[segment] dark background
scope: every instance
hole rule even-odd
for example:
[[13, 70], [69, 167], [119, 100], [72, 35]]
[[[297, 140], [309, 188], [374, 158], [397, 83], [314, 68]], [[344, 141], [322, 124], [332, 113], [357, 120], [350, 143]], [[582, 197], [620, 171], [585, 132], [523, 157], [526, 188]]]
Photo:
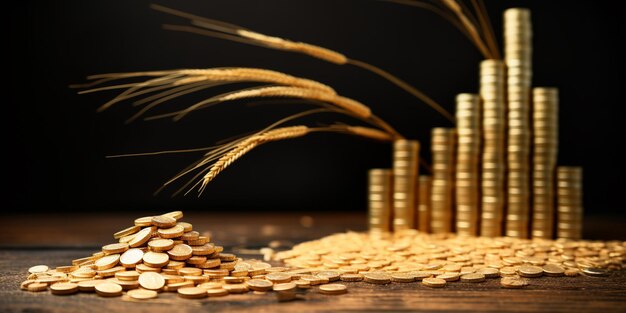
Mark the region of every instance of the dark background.
[[[199, 199], [194, 196], [169, 198], [174, 188], [155, 196], [151, 195], [164, 181], [201, 155], [189, 154], [105, 160], [106, 155], [208, 146], [219, 140], [266, 126], [276, 119], [309, 107], [304, 105], [270, 104], [249, 108], [243, 103], [229, 103], [193, 114], [178, 123], [164, 120], [124, 125], [124, 120], [135, 112], [128, 102], [97, 115], [94, 110], [116, 93], [103, 93], [80, 96], [66, 86], [83, 81], [88, 74], [166, 69], [235, 66], [268, 68], [321, 81], [334, 87], [339, 93], [362, 101], [406, 136], [421, 141], [425, 158], [429, 159], [429, 129], [451, 124], [411, 96], [377, 76], [351, 66], [339, 66], [301, 55], [161, 29], [161, 23], [181, 23], [185, 21], [149, 9], [149, 1], [63, 1], [17, 1], [3, 8], [2, 31], [6, 86], [3, 96], [4, 197], [3, 208], [22, 213], [53, 210], [76, 211], [179, 209], [226, 210], [365, 210], [366, 173], [369, 168], [390, 166], [390, 145], [336, 134], [316, 134], [301, 139], [269, 144], [250, 153], [218, 177]], [[624, 41], [624, 9], [619, 1], [494, 1], [486, 1], [500, 44], [502, 11], [507, 7], [524, 6], [532, 9], [534, 36], [534, 86], [559, 86], [561, 94], [559, 164], [585, 166], [585, 214], [624, 214], [624, 157], [617, 151], [623, 142], [624, 124], [623, 114], [624, 52], [617, 44]], [[455, 93], [477, 91], [479, 52], [454, 27], [429, 11], [377, 1], [264, 0], [161, 1], [157, 3], [240, 25], [264, 33], [325, 46], [387, 69], [420, 89], [452, 111]], [[310, 120], [325, 123], [351, 120], [327, 115]], [[192, 104], [194, 96], [178, 101], [181, 105]], [[223, 92], [219, 89], [205, 92], [197, 97]]]

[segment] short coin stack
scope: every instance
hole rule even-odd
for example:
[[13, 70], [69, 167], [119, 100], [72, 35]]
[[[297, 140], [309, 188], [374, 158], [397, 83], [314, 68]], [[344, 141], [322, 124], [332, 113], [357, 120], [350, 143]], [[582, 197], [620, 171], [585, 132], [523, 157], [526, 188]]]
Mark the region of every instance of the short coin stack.
[[482, 101], [482, 114], [483, 144], [481, 176], [481, 212], [480, 235], [488, 237], [498, 237], [502, 235], [502, 224], [504, 211], [505, 195], [504, 183], [505, 179], [505, 127], [506, 123], [505, 86], [505, 67], [503, 62], [499, 60], [485, 60], [480, 63], [480, 94]]
[[115, 297], [124, 296], [125, 300], [145, 300], [160, 297], [162, 292], [175, 293], [182, 298], [197, 299], [258, 291], [259, 292], [274, 291], [279, 301], [291, 300], [297, 298], [296, 289], [309, 289], [315, 285], [322, 285], [314, 290], [322, 294], [339, 294], [347, 292], [347, 286], [340, 284], [324, 285], [339, 280], [339, 275], [332, 272], [304, 270], [285, 267], [273, 267], [268, 263], [256, 260], [243, 260], [232, 254], [223, 252], [223, 248], [210, 243], [210, 238], [193, 230], [191, 224], [179, 221], [183, 216], [183, 212], [175, 211], [164, 215], [143, 217], [135, 220], [135, 225], [122, 230], [113, 235], [118, 242], [106, 245], [101, 250], [89, 256], [71, 261], [73, 265], [57, 267], [51, 270], [46, 264], [30, 267], [28, 279], [20, 284], [20, 288], [27, 291], [38, 292], [49, 290], [54, 295], [67, 295], [79, 292], [94, 293], [103, 297]]
[[504, 40], [505, 58], [507, 69], [508, 121], [507, 182], [507, 204], [506, 235], [512, 237], [527, 238], [529, 229], [530, 173], [529, 163], [531, 134], [529, 114], [530, 110], [530, 90], [532, 74], [532, 33], [529, 9], [514, 8], [504, 11]]
[[455, 153], [456, 130], [452, 128], [443, 128], [439, 127], [432, 129], [431, 145], [432, 153], [432, 168], [433, 175], [431, 193], [431, 214], [430, 227], [432, 233], [447, 233], [452, 232], [453, 218], [453, 204]]
[[430, 230], [431, 199], [432, 185], [432, 177], [428, 175], [419, 175], [418, 206], [418, 225], [417, 230], [424, 232], [429, 232]]
[[554, 226], [554, 175], [557, 161], [558, 141], [558, 89], [552, 88], [537, 87], [533, 89], [533, 160], [532, 185], [533, 195], [532, 218], [532, 237], [549, 239], [553, 238]]
[[457, 234], [467, 236], [476, 236], [478, 233], [479, 209], [479, 195], [480, 185], [479, 175], [481, 139], [480, 114], [480, 99], [478, 95], [470, 94], [458, 94], [456, 100], [456, 122], [458, 137], [457, 143], [455, 188], [456, 194], [455, 200], [456, 212], [456, 230]]
[[392, 189], [393, 184], [392, 173], [391, 169], [370, 169], [368, 175], [368, 212], [369, 228], [371, 232], [380, 235], [391, 231], [392, 205], [392, 198], [393, 194]]
[[582, 167], [572, 167], [558, 166], [557, 171], [557, 238], [572, 239], [582, 239], [582, 234], [583, 205], [582, 200]]
[[393, 230], [411, 229], [415, 227], [415, 214], [417, 206], [417, 189], [419, 165], [419, 142], [411, 140], [399, 140], [394, 142], [393, 151]]

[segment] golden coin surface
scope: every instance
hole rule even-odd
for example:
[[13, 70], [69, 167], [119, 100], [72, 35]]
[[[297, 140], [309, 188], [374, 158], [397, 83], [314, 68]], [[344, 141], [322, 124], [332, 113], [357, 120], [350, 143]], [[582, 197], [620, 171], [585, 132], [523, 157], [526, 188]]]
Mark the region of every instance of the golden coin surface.
[[160, 215], [162, 216], [154, 216], [151, 221], [152, 225], [156, 226], [160, 228], [168, 228], [172, 227], [176, 225], [176, 219], [172, 217], [168, 216]]
[[551, 276], [555, 277], [562, 276], [565, 274], [565, 269], [562, 267], [557, 265], [551, 264], [547, 264], [542, 267], [544, 273], [543, 274], [547, 276]]
[[476, 271], [476, 273], [478, 273], [482, 274], [487, 278], [496, 278], [500, 276], [500, 272], [498, 269], [489, 267], [485, 267], [487, 268], [482, 268]]
[[179, 288], [190, 287], [194, 287], [194, 282], [190, 281], [182, 281], [184, 282], [172, 283], [164, 287], [164, 290], [170, 292], [174, 292], [178, 290]]
[[144, 254], [143, 259], [144, 264], [145, 264], [152, 267], [162, 267], [166, 265], [169, 261], [169, 257], [167, 253], [149, 251]]
[[140, 249], [134, 248], [128, 250], [121, 255], [119, 259], [122, 266], [129, 268], [133, 268], [143, 260], [144, 252]]
[[363, 274], [365, 283], [366, 282], [376, 284], [387, 284], [391, 282], [391, 277], [392, 276], [387, 273], [383, 272], [368, 272], [370, 273], [365, 273]]
[[206, 289], [218, 289], [222, 288], [223, 283], [219, 282], [207, 282], [205, 283], [200, 284], [196, 287], [198, 287]]
[[416, 280], [415, 276], [410, 273], [392, 273], [391, 276], [391, 281], [395, 282], [404, 283], [414, 282]]
[[102, 251], [107, 254], [119, 254], [124, 252], [128, 250], [130, 246], [126, 243], [116, 243], [112, 244], [106, 245], [102, 247]]
[[136, 233], [134, 238], [128, 243], [131, 248], [134, 248], [139, 247], [146, 243], [151, 238], [152, 234], [153, 231], [151, 227], [146, 227], [141, 230], [137, 233]]
[[227, 283], [241, 283], [245, 282], [245, 277], [238, 277], [228, 276], [223, 278], [223, 280]]
[[121, 286], [123, 290], [128, 290], [135, 289], [139, 287], [139, 285], [138, 281], [134, 280], [120, 280], [116, 278], [110, 278], [106, 280], [107, 282], [114, 283]]
[[139, 289], [132, 289], [134, 290], [129, 290], [127, 293], [128, 296], [134, 299], [141, 300], [151, 299], [159, 297], [157, 292], [153, 290]]
[[265, 274], [265, 279], [266, 279], [273, 282], [274, 283], [283, 283], [290, 282], [291, 280], [291, 275], [286, 273], [278, 272], [274, 272], [276, 273], [270, 273], [266, 275]]
[[590, 268], [586, 268], [582, 269], [582, 273], [588, 276], [597, 277], [608, 276], [609, 274], [608, 270], [602, 269], [601, 268], [589, 267]]
[[137, 225], [133, 225], [135, 226], [132, 226], [117, 232], [113, 235], [114, 237], [114, 239], [119, 239], [125, 236], [127, 236], [133, 234], [137, 232], [141, 229], [141, 227]]
[[27, 290], [28, 285], [29, 285], [36, 282], [35, 280], [31, 279], [24, 281], [20, 284], [20, 289], [23, 290]]
[[138, 272], [134, 271], [121, 271], [115, 273], [115, 277], [120, 280], [129, 281], [133, 281], [138, 280], [138, 279], [140, 275]]
[[361, 281], [365, 278], [364, 277], [362, 274], [354, 273], [356, 274], [344, 274], [340, 275], [340, 279], [341, 281], [352, 282]]
[[180, 225], [180, 223], [176, 226], [182, 227], [184, 232], [181, 236], [180, 240], [188, 241], [197, 240], [200, 236], [199, 232], [195, 231], [189, 231], [185, 230], [184, 225]]
[[468, 274], [462, 275], [460, 278], [461, 282], [469, 282], [474, 283], [481, 282], [485, 281], [485, 275], [484, 275], [480, 273], [470, 273]]
[[446, 273], [436, 276], [436, 278], [443, 279], [447, 281], [448, 282], [458, 281], [460, 279], [461, 275], [460, 273]]
[[100, 284], [95, 285], [95, 289], [96, 293], [100, 296], [107, 297], [113, 297], [122, 295], [123, 290], [121, 286], [117, 284], [109, 282], [105, 282]]
[[329, 281], [336, 281], [340, 279], [340, 277], [341, 273], [336, 271], [321, 271], [317, 273], [315, 276], [328, 278]]
[[197, 287], [184, 287], [177, 290], [180, 297], [191, 299], [193, 299], [204, 298], [208, 296], [207, 290], [203, 288]]
[[198, 276], [202, 275], [203, 271], [203, 270], [199, 268], [189, 267], [184, 267], [178, 270], [179, 275], [186, 276]]
[[172, 249], [167, 251], [168, 256], [169, 255], [170, 259], [174, 260], [181, 261], [189, 259], [192, 255], [193, 251], [191, 247], [185, 244], [176, 244]]
[[332, 295], [343, 294], [347, 292], [347, 288], [345, 285], [341, 284], [337, 284], [333, 283], [334, 284], [329, 284], [321, 285], [319, 288], [319, 292], [323, 294]]
[[227, 290], [230, 293], [245, 293], [249, 291], [248, 285], [246, 284], [226, 284], [222, 286], [222, 288]]
[[144, 227], [153, 225], [152, 224], [152, 216], [146, 216], [148, 217], [143, 217], [135, 219], [134, 224], [137, 226]]
[[209, 255], [215, 252], [215, 246], [212, 244], [208, 243], [200, 246], [191, 246], [193, 255]]
[[184, 227], [180, 225], [174, 225], [173, 227], [167, 228], [158, 228], [157, 232], [161, 238], [174, 238], [181, 237], [184, 233]]
[[161, 252], [169, 250], [173, 248], [174, 246], [174, 241], [170, 239], [157, 239], [153, 240], [148, 241], [148, 247], [153, 251], [157, 252]]
[[501, 286], [504, 288], [515, 289], [522, 288], [528, 285], [528, 280], [522, 278], [514, 277], [505, 277], [501, 279]]
[[263, 279], [251, 279], [246, 282], [247, 286], [252, 290], [259, 291], [268, 291], [272, 289], [273, 285], [271, 281]]
[[48, 286], [48, 284], [46, 283], [42, 283], [37, 282], [33, 283], [27, 285], [29, 286], [26, 287], [28, 291], [34, 292], [38, 292], [47, 290]]
[[446, 284], [446, 280], [438, 278], [429, 278], [431, 277], [422, 279], [422, 284], [429, 287], [440, 288], [445, 286]]
[[159, 290], [163, 288], [165, 284], [165, 280], [159, 273], [151, 272], [145, 272], [140, 275], [138, 279], [140, 286], [146, 289], [153, 290]]
[[225, 296], [229, 294], [228, 290], [221, 288], [217, 288], [213, 289], [207, 289], [206, 292], [209, 298], [210, 297], [216, 297]]
[[543, 270], [541, 267], [530, 265], [521, 265], [518, 270], [518, 274], [523, 277], [539, 277], [543, 275]]
[[580, 275], [580, 270], [575, 268], [571, 268], [564, 271], [564, 275], [570, 277], [575, 277], [579, 275]]
[[118, 254], [112, 254], [103, 257], [95, 261], [94, 265], [96, 270], [104, 270], [109, 269], [114, 267], [119, 263], [120, 259], [120, 255]]
[[47, 265], [36, 265], [38, 266], [33, 266], [29, 268], [28, 272], [32, 274], [34, 274], [46, 272], [50, 269], [49, 268]]
[[98, 280], [87, 280], [79, 282], [78, 283], [78, 289], [82, 292], [94, 292], [95, 290], [95, 286], [102, 283], [104, 283], [107, 281], [100, 279], [96, 279]]
[[189, 223], [185, 222], [177, 222], [177, 225], [183, 226], [185, 232], [191, 232], [193, 229], [193, 225]]
[[148, 272], [161, 272], [161, 268], [157, 267], [151, 267], [145, 264], [141, 263], [135, 266], [135, 270], [141, 274], [141, 273]]
[[291, 291], [296, 289], [297, 287], [297, 285], [295, 283], [291, 282], [287, 283], [281, 283], [273, 285], [272, 289], [275, 291]]
[[303, 279], [300, 279], [292, 281], [297, 287], [298, 288], [302, 289], [306, 289], [311, 287], [311, 285], [310, 281], [302, 280]]

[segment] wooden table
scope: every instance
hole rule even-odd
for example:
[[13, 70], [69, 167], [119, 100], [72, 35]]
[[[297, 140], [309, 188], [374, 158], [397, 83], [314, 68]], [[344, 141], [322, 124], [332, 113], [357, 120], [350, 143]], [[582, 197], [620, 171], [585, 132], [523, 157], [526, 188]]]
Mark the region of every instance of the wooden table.
[[[70, 296], [55, 296], [48, 293], [32, 293], [19, 291], [19, 283], [25, 279], [27, 267], [38, 264], [46, 264], [51, 266], [66, 265], [73, 259], [85, 256], [99, 249], [101, 245], [112, 242], [111, 234], [124, 227], [140, 214], [117, 213], [106, 215], [95, 214], [87, 215], [48, 216], [17, 215], [9, 216], [10, 224], [0, 229], [0, 312], [84, 312], [95, 311], [122, 312], [186, 312], [235, 310], [239, 312], [366, 311], [432, 311], [445, 312], [454, 311], [513, 312], [626, 312], [626, 271], [614, 272], [610, 277], [596, 278], [583, 276], [574, 278], [554, 278], [544, 277], [531, 280], [531, 285], [521, 290], [509, 290], [500, 288], [498, 279], [490, 279], [483, 284], [451, 283], [443, 289], [431, 289], [418, 283], [394, 284], [382, 286], [360, 282], [348, 283], [349, 293], [341, 296], [320, 295], [313, 288], [299, 294], [299, 300], [279, 304], [273, 294], [246, 294], [200, 300], [179, 299], [175, 294], [162, 293], [157, 299], [142, 303], [97, 297], [93, 294], [81, 294]], [[228, 214], [189, 213], [185, 220], [191, 222], [197, 230], [210, 230], [215, 242], [237, 252], [244, 248], [259, 248], [272, 241], [276, 244], [286, 245], [346, 230], [365, 230], [365, 214], [262, 214], [258, 213]], [[623, 219], [587, 219], [587, 238], [624, 239]]]

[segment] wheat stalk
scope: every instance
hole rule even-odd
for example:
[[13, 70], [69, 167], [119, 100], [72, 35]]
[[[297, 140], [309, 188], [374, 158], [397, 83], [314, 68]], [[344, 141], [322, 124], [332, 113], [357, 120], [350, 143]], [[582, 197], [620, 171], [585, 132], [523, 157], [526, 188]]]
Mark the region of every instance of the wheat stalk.
[[192, 24], [203, 28], [191, 26], [177, 25], [164, 25], [165, 29], [192, 33], [234, 41], [249, 44], [281, 50], [305, 54], [322, 60], [341, 65], [348, 64], [359, 67], [382, 77], [427, 104], [452, 122], [454, 122], [454, 117], [438, 103], [414, 87], [392, 74], [378, 67], [362, 61], [351, 59], [340, 53], [323, 47], [302, 42], [297, 42], [274, 36], [271, 36], [252, 31], [236, 25], [222, 22], [201, 17], [184, 12], [158, 5], [151, 5], [153, 9], [170, 14], [188, 19]]

